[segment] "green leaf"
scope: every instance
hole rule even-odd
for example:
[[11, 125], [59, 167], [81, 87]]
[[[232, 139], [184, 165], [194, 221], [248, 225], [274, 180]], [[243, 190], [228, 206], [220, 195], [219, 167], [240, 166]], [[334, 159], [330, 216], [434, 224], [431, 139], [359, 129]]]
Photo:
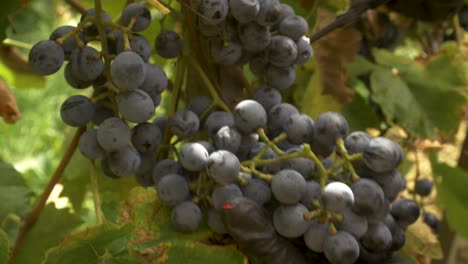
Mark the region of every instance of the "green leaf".
[[78, 152], [73, 155], [72, 159], [64, 172], [64, 173], [60, 182], [63, 186], [63, 190], [60, 195], [68, 198], [73, 207], [76, 212], [80, 212], [87, 192], [90, 178], [90, 162], [85, 158], [81, 155], [82, 154]]
[[236, 250], [234, 246], [214, 246], [206, 245], [199, 243], [188, 243], [185, 245], [178, 245], [170, 246], [165, 253], [165, 259], [164, 264], [175, 264], [186, 263], [197, 264], [210, 264], [225, 263], [240, 264], [244, 263], [244, 257]]
[[130, 192], [120, 208], [118, 221], [121, 226], [109, 224], [93, 227], [70, 236], [65, 239], [61, 245], [50, 250], [43, 264], [73, 264], [78, 262], [83, 263], [193, 263], [213, 263], [240, 264], [244, 263], [244, 256], [233, 246], [210, 245], [206, 243], [211, 234], [206, 224], [202, 224], [197, 232], [189, 233], [181, 233], [174, 230], [171, 223], [171, 209], [160, 204], [157, 199], [155, 190], [141, 187], [135, 187]]
[[387, 50], [381, 49], [373, 49], [372, 52], [375, 59], [376, 63], [382, 66], [386, 66], [388, 68], [397, 70], [399, 75], [403, 77], [409, 77], [413, 76], [422, 75], [424, 70], [423, 66], [408, 58], [402, 56], [398, 56]]
[[3, 1], [0, 10], [0, 42], [2, 42], [6, 37], [6, 29], [8, 26], [8, 16], [12, 15], [14, 11], [15, 11], [21, 7], [20, 2], [19, 0], [11, 0], [9, 1]]
[[350, 131], [360, 130], [364, 130], [368, 128], [378, 128], [380, 123], [375, 113], [374, 109], [358, 94], [356, 94], [351, 102], [345, 105], [342, 110], [342, 113], [348, 122], [350, 127]]
[[9, 244], [9, 238], [7, 234], [1, 229], [0, 230], [0, 263], [7, 263], [9, 258], [9, 251], [10, 247]]
[[395, 75], [390, 69], [381, 68], [374, 71], [371, 75], [371, 84], [373, 91], [372, 98], [381, 105], [383, 111], [389, 120], [395, 120], [410, 131], [425, 137], [435, 138], [436, 134], [434, 129], [438, 128], [445, 132], [448, 132], [457, 126], [460, 115], [460, 108], [465, 101], [463, 97], [455, 92], [432, 89], [419, 85], [409, 85], [399, 75]]
[[79, 216], [72, 214], [69, 209], [56, 209], [54, 204], [48, 204], [43, 210], [38, 220], [33, 227], [27, 237], [17, 259], [17, 264], [22, 264], [37, 263], [44, 258], [46, 252], [50, 247], [58, 245], [61, 239], [67, 234], [80, 225], [82, 221]]
[[454, 229], [459, 234], [468, 239], [468, 225], [465, 223], [468, 218], [468, 193], [466, 190], [466, 186], [468, 186], [468, 172], [458, 167], [454, 168], [442, 163], [438, 163], [433, 154], [431, 161], [433, 173], [437, 178], [435, 181], [437, 190], [437, 203], [445, 209], [446, 219], [450, 227]]
[[15, 214], [21, 216], [29, 209], [29, 200], [32, 194], [31, 190], [27, 186], [21, 174], [15, 170], [12, 166], [4, 162], [0, 158], [0, 222], [2, 222], [5, 217], [10, 214]]
[[117, 256], [123, 254], [128, 253], [128, 245], [133, 228], [131, 225], [120, 227], [110, 224], [105, 224], [90, 228], [67, 237], [61, 245], [48, 251], [42, 264], [65, 264], [88, 263], [113, 263], [113, 259]]
[[370, 73], [377, 68], [378, 68], [378, 66], [361, 56], [356, 56], [352, 63], [346, 65], [346, 70], [348, 75], [351, 76], [358, 76]]

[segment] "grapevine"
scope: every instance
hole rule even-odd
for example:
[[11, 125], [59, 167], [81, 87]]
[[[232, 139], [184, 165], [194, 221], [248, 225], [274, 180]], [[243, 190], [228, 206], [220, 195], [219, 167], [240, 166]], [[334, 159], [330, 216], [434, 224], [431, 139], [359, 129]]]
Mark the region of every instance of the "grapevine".
[[[295, 85], [296, 67], [306, 64], [313, 56], [307, 20], [296, 14], [292, 7], [277, 0], [203, 0], [199, 3], [183, 0], [168, 3], [155, 0], [127, 4], [117, 18], [111, 18], [103, 8], [101, 0], [94, 0], [95, 8], [84, 11], [77, 26], [61, 26], [52, 32], [49, 39], [38, 41], [30, 50], [29, 63], [32, 69], [43, 76], [55, 74], [63, 67], [65, 81], [79, 93], [66, 99], [59, 108], [61, 119], [66, 125], [77, 128], [76, 136], [69, 149], [71, 153], [76, 149], [90, 161], [93, 198], [98, 224], [108, 221], [102, 211], [95, 169], [115, 180], [131, 176], [142, 187], [155, 189], [160, 202], [171, 208], [171, 224], [174, 232], [190, 233], [198, 230], [205, 219], [213, 233], [230, 236], [252, 263], [309, 263], [318, 256], [332, 264], [373, 263], [395, 263], [401, 259], [398, 253], [405, 245], [405, 231], [421, 217], [434, 231], [439, 229], [437, 217], [425, 210], [421, 200], [432, 192], [432, 182], [427, 179], [416, 180], [412, 200], [399, 196], [406, 188], [406, 180], [398, 170], [405, 156], [403, 149], [397, 142], [383, 136], [373, 137], [364, 131], [351, 131], [345, 117], [337, 112], [323, 112], [314, 120], [281, 96]], [[24, 238], [42, 210], [50, 190], [46, 190], [20, 231], [10, 259], [13, 263]], [[151, 32], [155, 38], [149, 41], [141, 34], [154, 22], [154, 12], [162, 16], [160, 32]], [[174, 63], [174, 74], [170, 74], [151, 58], [153, 53]], [[226, 87], [225, 74], [232, 74], [244, 87]], [[182, 25], [176, 29], [167, 29], [164, 24], [167, 19], [175, 19]], [[156, 114], [163, 104], [170, 106], [161, 116]], [[55, 185], [60, 177], [59, 169], [50, 185]], [[244, 82], [249, 74], [256, 80]], [[329, 26], [320, 36], [333, 29]], [[271, 242], [271, 249], [262, 245]]]

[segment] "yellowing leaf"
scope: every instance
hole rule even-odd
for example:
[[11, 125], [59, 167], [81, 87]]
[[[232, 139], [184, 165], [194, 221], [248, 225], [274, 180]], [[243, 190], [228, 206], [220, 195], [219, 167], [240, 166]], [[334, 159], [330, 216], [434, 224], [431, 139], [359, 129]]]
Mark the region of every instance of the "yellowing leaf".
[[307, 87], [301, 102], [302, 107], [301, 111], [307, 114], [315, 120], [321, 113], [328, 111], [340, 111], [342, 104], [331, 95], [321, 93], [321, 86], [319, 78], [319, 73], [316, 72], [310, 80]]
[[440, 242], [436, 236], [432, 231], [428, 225], [424, 223], [421, 217], [420, 217], [417, 222], [409, 226], [406, 232], [406, 239], [405, 248], [411, 251], [431, 258], [432, 259], [443, 259], [443, 253]]

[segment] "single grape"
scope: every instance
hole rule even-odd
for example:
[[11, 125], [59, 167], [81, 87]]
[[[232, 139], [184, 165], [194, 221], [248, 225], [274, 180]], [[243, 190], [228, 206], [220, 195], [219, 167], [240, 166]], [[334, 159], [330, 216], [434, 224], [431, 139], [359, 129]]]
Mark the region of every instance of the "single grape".
[[[131, 34], [129, 37], [130, 50], [138, 54], [143, 60], [143, 61], [148, 62], [148, 61], [151, 56], [152, 51], [151, 49], [151, 45], [147, 39], [143, 36], [136, 34]], [[122, 38], [121, 41], [117, 42], [116, 48], [116, 52], [117, 54], [122, 52], [125, 51], [124, 42]]]
[[132, 31], [139, 32], [144, 30], [150, 25], [151, 21], [151, 14], [148, 8], [142, 4], [138, 3], [132, 3], [127, 5], [122, 12], [121, 17], [121, 23], [125, 26], [129, 26], [132, 20], [135, 19], [134, 23], [131, 29]]
[[60, 110], [60, 114], [62, 119], [64, 123], [70, 126], [77, 127], [84, 126], [91, 121], [94, 115], [95, 111], [94, 106], [89, 98], [85, 96], [81, 95], [75, 95], [66, 99], [62, 104]]
[[270, 133], [273, 137], [280, 134], [282, 131], [283, 123], [284, 125], [289, 118], [289, 117], [294, 114], [298, 114], [299, 112], [296, 107], [290, 104], [286, 103], [282, 103], [276, 105], [272, 107], [268, 113], [268, 129]]
[[389, 139], [382, 137], [378, 137], [371, 140], [369, 144], [364, 151], [364, 158], [363, 160], [367, 167], [376, 172], [388, 172], [393, 170], [398, 167], [401, 162], [403, 158], [403, 151], [399, 144]]
[[169, 174], [176, 174], [180, 175], [183, 173], [183, 169], [181, 165], [178, 162], [171, 159], [165, 159], [163, 160], [159, 160], [153, 168], [152, 170], [152, 174], [153, 182], [157, 185], [162, 177], [163, 177]]
[[310, 221], [310, 225], [304, 235], [304, 240], [308, 248], [313, 251], [318, 253], [322, 253], [324, 250], [324, 244], [326, 239], [330, 236], [329, 229], [329, 224], [330, 223], [326, 222], [321, 223], [317, 218], [315, 218]]
[[307, 207], [310, 210], [316, 209], [314, 205], [311, 203], [315, 200], [316, 200], [321, 203], [322, 203], [321, 192], [320, 184], [315, 181], [311, 180], [306, 182], [305, 192], [303, 194], [301, 198], [301, 203]]
[[203, 169], [207, 166], [209, 155], [207, 151], [204, 146], [198, 143], [188, 143], [184, 145], [181, 150], [179, 157], [179, 161], [184, 168], [190, 171], [199, 171]]
[[105, 154], [103, 150], [99, 145], [97, 141], [97, 130], [95, 129], [89, 129], [80, 136], [78, 147], [81, 153], [86, 157], [93, 160], [101, 157]]
[[240, 23], [248, 23], [254, 20], [257, 16], [260, 10], [259, 0], [230, 0], [229, 3], [229, 10], [231, 15]]
[[192, 232], [197, 230], [200, 223], [202, 219], [202, 213], [198, 205], [191, 201], [186, 201], [179, 204], [172, 209], [171, 217], [172, 223], [177, 231], [188, 232]]
[[176, 135], [181, 138], [189, 138], [193, 136], [198, 131], [199, 127], [199, 120], [197, 115], [193, 112], [189, 110], [180, 110], [175, 113], [171, 119], [170, 124], [170, 128], [172, 132]]
[[230, 151], [231, 152], [236, 153], [238, 150], [241, 143], [241, 139], [242, 137], [240, 133], [234, 128], [232, 128], [228, 126], [225, 126], [220, 128], [216, 134], [213, 139], [215, 145], [217, 149]]
[[[64, 58], [67, 60], [70, 56], [72, 51], [77, 48], [79, 47], [76, 38], [72, 36], [68, 38], [61, 43], [58, 43], [62, 48], [64, 52]], [[65, 25], [67, 26], [62, 26], [57, 28], [53, 31], [49, 37], [49, 40], [51, 40], [55, 41], [60, 38], [74, 30], [76, 30], [76, 28], [77, 27]], [[79, 39], [83, 42], [84, 42], [84, 37], [82, 32], [78, 32], [77, 34]]]
[[271, 184], [272, 192], [275, 198], [279, 201], [284, 204], [294, 204], [299, 202], [305, 192], [306, 182], [303, 176], [296, 171], [288, 169], [283, 170], [273, 175]]
[[214, 137], [221, 127], [226, 126], [233, 127], [235, 123], [234, 118], [234, 117], [231, 113], [219, 111], [215, 111], [210, 114], [207, 118], [205, 122], [205, 127], [207, 131], [209, 136], [212, 138]]
[[237, 185], [233, 184], [228, 184], [226, 185], [215, 187], [212, 193], [211, 198], [213, 203], [213, 207], [218, 210], [222, 209], [223, 205], [228, 202], [232, 199], [236, 197], [241, 197], [243, 196], [242, 192]]
[[255, 178], [251, 180], [250, 180], [246, 186], [242, 188], [243, 193], [244, 197], [248, 198], [252, 200], [261, 206], [271, 200], [272, 194], [271, 188], [269, 184], [266, 182], [260, 179]]
[[287, 36], [296, 41], [300, 39], [302, 37], [307, 33], [309, 29], [307, 21], [301, 16], [295, 15], [291, 15], [282, 19], [280, 23], [279, 24], [279, 33], [282, 35]]
[[315, 126], [313, 120], [305, 114], [294, 114], [289, 117], [283, 125], [283, 130], [287, 133], [288, 137], [288, 141], [294, 144], [301, 144], [307, 141], [314, 136], [315, 132]]
[[423, 214], [423, 221], [436, 233], [438, 233], [440, 230], [440, 221], [434, 214], [425, 211]]
[[399, 198], [401, 199], [398, 199], [392, 204], [391, 213], [399, 225], [405, 228], [414, 223], [419, 218], [420, 214], [420, 209], [418, 205], [415, 201], [403, 198]]
[[219, 24], [225, 21], [226, 18], [228, 14], [229, 7], [228, 0], [202, 0], [201, 5], [201, 9], [200, 11], [204, 16], [212, 21], [212, 23]]
[[267, 50], [268, 61], [272, 64], [278, 67], [287, 67], [293, 64], [297, 57], [297, 47], [295, 41], [288, 37], [280, 35], [276, 35], [271, 38], [271, 42]]
[[165, 30], [160, 32], [157, 36], [155, 40], [155, 49], [158, 55], [162, 57], [167, 59], [174, 58], [178, 57], [181, 53], [183, 48], [183, 42], [179, 35], [173, 31]]
[[208, 175], [214, 179], [217, 183], [224, 184], [231, 183], [235, 181], [240, 172], [240, 163], [238, 158], [232, 153], [228, 151], [224, 150], [218, 150], [210, 154], [207, 165], [208, 167]]
[[272, 87], [279, 90], [283, 90], [288, 88], [293, 85], [294, 82], [296, 78], [296, 74], [295, 69], [293, 66], [282, 67], [278, 67], [273, 65], [269, 65], [266, 76], [267, 80], [267, 84]]
[[114, 152], [109, 155], [109, 167], [112, 172], [120, 177], [129, 176], [134, 175], [137, 171], [141, 163], [141, 159], [139, 154], [136, 149], [130, 146], [125, 146]]
[[271, 34], [267, 27], [265, 27], [253, 22], [251, 22], [240, 26], [239, 38], [244, 49], [249, 52], [259, 52], [264, 50], [270, 45], [271, 39]]
[[291, 16], [295, 15], [295, 11], [294, 10], [289, 4], [281, 3], [280, 18], [280, 22], [285, 18], [289, 16]]
[[395, 251], [399, 250], [400, 249], [404, 246], [405, 242], [405, 229], [404, 229], [400, 226], [399, 226], [391, 214], [387, 214], [383, 221], [383, 222], [387, 227], [390, 231], [392, 236], [392, 241], [391, 245], [390, 250]]
[[116, 117], [112, 117], [103, 121], [100, 125], [97, 130], [97, 139], [100, 146], [107, 152], [111, 152], [116, 151], [121, 148], [127, 145], [130, 141], [131, 137], [131, 133], [130, 129], [127, 124], [123, 120]]
[[133, 145], [138, 151], [143, 153], [155, 151], [162, 141], [162, 133], [160, 129], [155, 125], [151, 123], [140, 123], [132, 129], [133, 131], [131, 139]]
[[384, 251], [390, 248], [392, 243], [392, 235], [389, 229], [386, 225], [381, 222], [375, 223], [370, 223], [367, 231], [365, 235], [361, 239], [361, 244], [368, 249], [375, 251]]
[[335, 224], [338, 230], [346, 231], [347, 232], [354, 236], [356, 239], [360, 239], [361, 237], [365, 235], [368, 229], [368, 222], [366, 218], [355, 213], [349, 208], [347, 208], [343, 211], [342, 215], [343, 217], [342, 221], [336, 221], [336, 223]]
[[164, 91], [168, 84], [168, 79], [165, 73], [162, 68], [154, 64], [145, 63], [145, 78], [143, 82], [139, 87], [139, 89], [143, 90], [148, 93], [153, 100], [154, 104], [159, 105], [155, 102], [156, 98], [160, 97], [160, 93]]
[[364, 152], [364, 151], [368, 145], [370, 143], [371, 139], [370, 135], [365, 132], [361, 131], [356, 131], [349, 134], [344, 141], [346, 150], [350, 154], [360, 153]]
[[113, 61], [111, 65], [111, 72], [112, 82], [122, 91], [129, 91], [137, 89], [145, 81], [146, 71], [145, 63], [141, 57], [136, 53], [132, 51], [124, 51], [116, 56]]
[[428, 196], [432, 191], [433, 183], [428, 179], [421, 179], [415, 182], [415, 192], [421, 196], [424, 197]]
[[326, 238], [324, 244], [324, 252], [327, 259], [332, 264], [351, 264], [355, 263], [359, 256], [359, 245], [355, 238], [350, 234], [346, 232], [342, 231], [338, 231], [335, 235], [331, 235]]
[[156, 185], [158, 196], [161, 201], [169, 205], [174, 206], [181, 202], [182, 202], [188, 199], [190, 193], [188, 183], [186, 179], [180, 175], [176, 174], [168, 174], [163, 176]]
[[297, 52], [297, 56], [295, 61], [294, 64], [301, 65], [302, 65], [309, 61], [310, 59], [313, 55], [313, 50], [310, 44], [309, 38], [303, 37], [296, 41]]
[[54, 41], [50, 40], [42, 40], [35, 44], [31, 49], [29, 53], [29, 59], [28, 57], [29, 64], [34, 71], [42, 75], [50, 75], [58, 71], [63, 64], [65, 57], [64, 51], [62, 47]]
[[273, 217], [273, 224], [278, 233], [285, 237], [290, 238], [296, 238], [302, 236], [306, 232], [310, 225], [310, 222], [304, 218], [304, 214], [309, 211], [307, 209], [304, 205], [300, 204], [286, 205], [281, 205], [274, 210]]
[[242, 133], [246, 134], [255, 133], [258, 129], [266, 127], [267, 121], [267, 114], [265, 110], [261, 104], [253, 100], [243, 100], [236, 105], [234, 112], [234, 118], [236, 126]]
[[324, 145], [331, 146], [335, 146], [337, 138], [345, 139], [348, 133], [349, 127], [347, 122], [345, 118], [341, 114], [334, 112], [326, 112], [319, 115], [315, 123], [316, 132], [315, 134], [314, 141], [317, 141]]
[[323, 204], [327, 210], [337, 213], [342, 213], [347, 208], [351, 207], [355, 202], [355, 196], [352, 191], [350, 187], [345, 184], [341, 182], [331, 182], [326, 185], [324, 189], [322, 194], [322, 198]]
[[212, 101], [208, 96], [197, 96], [193, 98], [189, 101], [189, 103], [187, 109], [193, 112], [198, 116], [199, 116], [211, 105]]
[[265, 111], [270, 112], [271, 108], [277, 105], [281, 104], [282, 97], [278, 90], [275, 89], [265, 85], [259, 87], [253, 95], [252, 98], [254, 100], [261, 104], [265, 110]]
[[258, 15], [255, 20], [258, 24], [265, 27], [269, 27], [274, 25], [278, 22], [281, 17], [281, 4], [279, 0], [261, 0], [263, 1], [259, 1], [260, 5], [260, 9]]
[[93, 81], [99, 77], [103, 73], [105, 69], [105, 65], [100, 53], [95, 49], [89, 46], [83, 46], [85, 47], [75, 49], [72, 51], [69, 59], [71, 74], [77, 79], [83, 81]]
[[117, 98], [119, 111], [122, 115], [124, 119], [134, 123], [142, 123], [148, 121], [153, 115], [155, 111], [154, 102], [146, 92], [140, 89], [135, 90], [126, 92], [119, 94]]
[[94, 84], [92, 83], [95, 81], [84, 81], [80, 80], [77, 78], [72, 74], [71, 65], [69, 62], [68, 64], [66, 64], [64, 72], [64, 76], [67, 83], [72, 87], [78, 89], [84, 89], [89, 87]]
[[386, 198], [391, 202], [392, 202], [397, 198], [398, 194], [406, 188], [406, 182], [405, 178], [401, 175], [401, 173], [396, 170], [391, 171], [393, 172], [385, 173], [377, 177], [373, 178], [381, 187], [384, 193]]
[[373, 216], [378, 215], [381, 210], [385, 207], [385, 197], [383, 191], [379, 185], [375, 182], [371, 180], [367, 179], [360, 179], [351, 186], [355, 199], [353, 209], [358, 214], [369, 217]]

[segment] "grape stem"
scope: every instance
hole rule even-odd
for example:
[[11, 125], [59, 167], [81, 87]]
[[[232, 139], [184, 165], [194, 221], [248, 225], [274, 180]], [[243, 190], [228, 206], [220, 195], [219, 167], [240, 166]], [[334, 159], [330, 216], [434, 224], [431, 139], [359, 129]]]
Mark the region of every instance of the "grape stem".
[[31, 44], [20, 41], [7, 38], [3, 40], [2, 44], [10, 46], [18, 47], [19, 48], [23, 48], [29, 50], [33, 49]]
[[192, 58], [188, 58], [194, 68], [199, 74], [202, 80], [205, 84], [208, 89], [209, 92], [213, 99], [213, 102], [225, 111], [231, 114], [231, 110], [224, 102], [220, 97], [216, 89], [209, 79], [208, 77], [199, 64], [196, 60]]
[[64, 171], [71, 159], [78, 145], [79, 139], [84, 132], [86, 128], [81, 126], [75, 133], [72, 140], [66, 150], [58, 166], [54, 172], [47, 185], [31, 210], [25, 215], [23, 220], [23, 224], [20, 228], [16, 239], [11, 251], [10, 258], [8, 264], [15, 264], [16, 258], [20, 252], [21, 248], [25, 241], [30, 230], [34, 226], [46, 204], [46, 202], [56, 184], [58, 183]]
[[96, 218], [98, 224], [103, 224], [105, 221], [104, 214], [103, 216], [101, 205], [101, 201], [99, 193], [98, 181], [96, 173], [96, 168], [94, 160], [90, 160], [90, 186], [93, 198], [95, 212]]

